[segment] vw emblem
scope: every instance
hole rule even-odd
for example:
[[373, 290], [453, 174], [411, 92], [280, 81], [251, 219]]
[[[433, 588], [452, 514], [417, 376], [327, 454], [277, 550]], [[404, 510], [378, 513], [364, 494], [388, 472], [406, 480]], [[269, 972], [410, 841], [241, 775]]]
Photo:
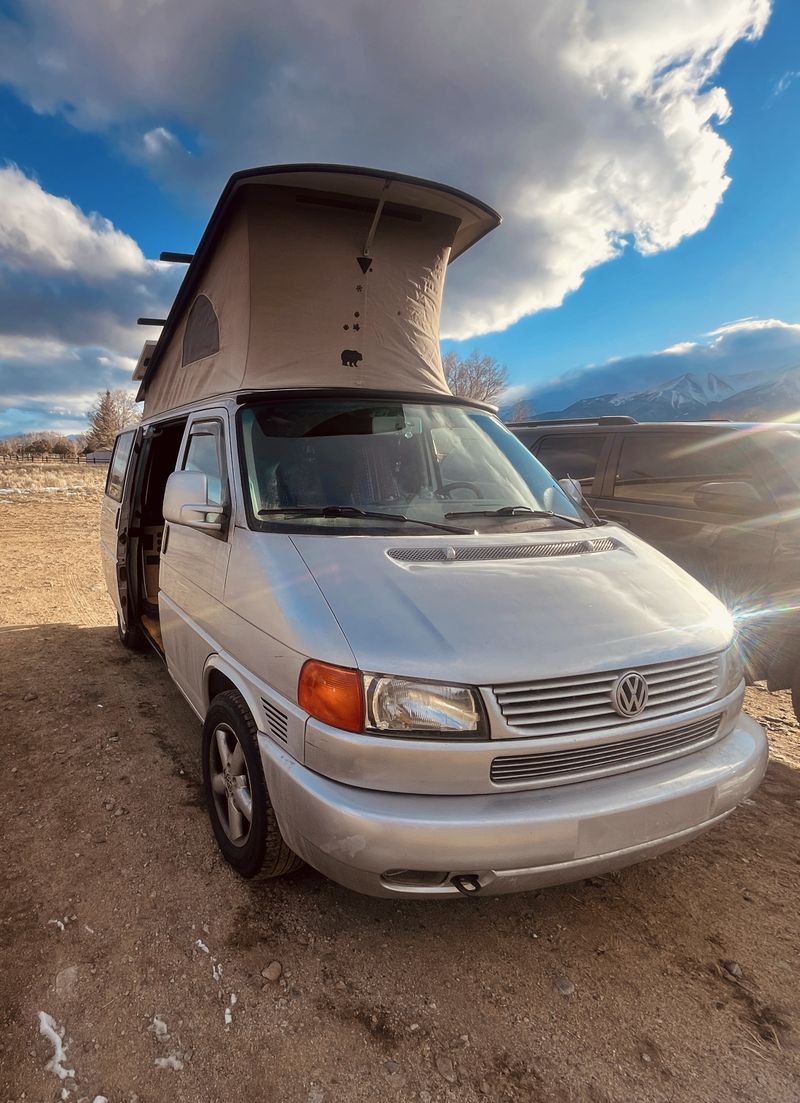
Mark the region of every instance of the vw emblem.
[[645, 678], [639, 673], [635, 671], [630, 671], [621, 675], [613, 686], [611, 698], [613, 707], [618, 714], [626, 718], [631, 718], [640, 714], [644, 709], [647, 703], [649, 690]]

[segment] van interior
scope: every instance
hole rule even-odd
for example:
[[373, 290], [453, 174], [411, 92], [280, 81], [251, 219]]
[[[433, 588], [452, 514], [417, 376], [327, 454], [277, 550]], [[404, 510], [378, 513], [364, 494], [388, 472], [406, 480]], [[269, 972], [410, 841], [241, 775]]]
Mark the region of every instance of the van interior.
[[160, 560], [164, 530], [163, 503], [165, 488], [170, 474], [178, 467], [180, 446], [186, 423], [186, 418], [155, 426], [143, 440], [142, 457], [133, 491], [133, 496], [128, 557], [129, 582], [134, 612], [134, 619], [138, 621], [146, 635], [162, 650], [158, 603]]

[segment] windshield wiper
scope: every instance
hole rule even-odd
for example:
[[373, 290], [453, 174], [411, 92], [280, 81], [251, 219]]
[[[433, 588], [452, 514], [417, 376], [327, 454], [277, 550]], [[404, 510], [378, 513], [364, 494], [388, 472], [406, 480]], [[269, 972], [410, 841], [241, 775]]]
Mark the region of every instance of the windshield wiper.
[[445, 518], [485, 516], [506, 517], [543, 517], [561, 520], [579, 527], [587, 527], [586, 523], [580, 519], [558, 514], [552, 511], [533, 509], [524, 505], [513, 505], [491, 510], [458, 511], [445, 513]]
[[405, 515], [363, 510], [356, 507], [331, 505], [319, 507], [292, 507], [276, 508], [258, 511], [258, 516], [286, 515], [293, 516], [318, 517], [328, 517], [332, 518], [345, 517], [378, 519], [404, 523], [411, 523], [453, 533], [472, 535], [475, 530], [411, 517]]

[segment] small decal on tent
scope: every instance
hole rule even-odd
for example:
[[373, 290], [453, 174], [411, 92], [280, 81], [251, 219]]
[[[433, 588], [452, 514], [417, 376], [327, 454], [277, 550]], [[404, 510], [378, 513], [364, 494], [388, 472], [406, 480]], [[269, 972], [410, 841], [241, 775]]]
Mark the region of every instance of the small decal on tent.
[[342, 366], [351, 367], [357, 367], [359, 362], [363, 359], [362, 354], [356, 350], [346, 350], [341, 351], [341, 362]]
[[366, 255], [362, 255], [356, 258], [358, 263], [362, 271], [365, 275], [370, 270], [372, 263], [372, 258]]

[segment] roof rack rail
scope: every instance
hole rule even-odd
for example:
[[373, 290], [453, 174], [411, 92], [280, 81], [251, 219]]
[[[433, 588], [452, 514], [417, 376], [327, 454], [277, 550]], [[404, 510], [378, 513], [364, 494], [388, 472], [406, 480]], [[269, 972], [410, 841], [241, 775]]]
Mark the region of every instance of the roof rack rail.
[[508, 423], [514, 427], [533, 427], [553, 425], [557, 426], [579, 424], [610, 425], [618, 425], [639, 424], [638, 420], [628, 415], [609, 415], [592, 418], [541, 419], [518, 421]]

